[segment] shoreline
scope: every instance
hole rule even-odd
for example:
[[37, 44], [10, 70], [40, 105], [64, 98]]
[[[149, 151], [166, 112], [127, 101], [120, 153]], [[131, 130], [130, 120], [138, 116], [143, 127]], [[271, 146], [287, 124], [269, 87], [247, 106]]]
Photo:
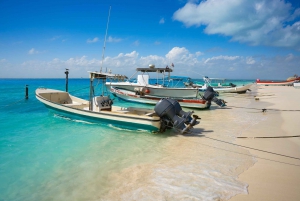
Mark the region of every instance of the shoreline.
[[[234, 108], [229, 106], [224, 108], [214, 105], [210, 110], [194, 111], [201, 119], [201, 123], [194, 127], [193, 133], [184, 135], [172, 132], [165, 135], [164, 144], [164, 148], [162, 158], [152, 163], [141, 163], [124, 169], [108, 178], [115, 184], [101, 197], [105, 200], [143, 200], [146, 195], [154, 200], [163, 200], [167, 198], [170, 200], [227, 200], [236, 195], [241, 194], [247, 194], [248, 183], [239, 180], [239, 175], [253, 166], [256, 162], [254, 158], [246, 148], [232, 145], [241, 132], [257, 123], [262, 121], [262, 117], [256, 113], [246, 113], [244, 109], [240, 109], [248, 106], [256, 91], [244, 94], [228, 94], [220, 97], [231, 103], [238, 108]], [[190, 111], [186, 108], [183, 108], [184, 111]]]
[[[264, 114], [261, 110], [262, 115], [266, 116], [266, 120], [243, 131], [239, 137], [247, 137], [245, 138], [237, 138], [235, 142], [240, 145], [255, 148], [247, 150], [256, 158], [256, 162], [250, 168], [243, 172], [238, 176], [240, 181], [248, 183], [248, 194], [238, 194], [228, 200], [232, 201], [245, 200], [245, 201], [262, 200], [299, 200], [300, 196], [300, 161], [296, 158], [300, 158], [300, 141], [298, 137], [285, 138], [287, 136], [295, 136], [299, 132], [300, 106], [299, 102], [300, 98], [300, 90], [293, 87], [279, 86], [257, 86], [257, 101], [251, 101], [249, 108], [263, 108], [267, 109]], [[253, 149], [268, 151], [269, 153], [258, 151]], [[282, 136], [283, 138], [271, 138]], [[266, 138], [254, 138], [256, 137], [268, 137]]]

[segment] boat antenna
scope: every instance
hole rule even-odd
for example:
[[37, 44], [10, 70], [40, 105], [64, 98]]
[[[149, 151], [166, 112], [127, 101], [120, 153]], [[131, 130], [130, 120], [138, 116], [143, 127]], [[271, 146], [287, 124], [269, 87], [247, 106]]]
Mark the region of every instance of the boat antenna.
[[[108, 29], [110, 15], [111, 7], [110, 5], [108, 19], [107, 24], [105, 37], [103, 49], [102, 56], [102, 61], [100, 71], [101, 73], [102, 71], [103, 62], [104, 58], [104, 54], [106, 45], [106, 41]], [[107, 72], [107, 67], [106, 70], [105, 72]]]

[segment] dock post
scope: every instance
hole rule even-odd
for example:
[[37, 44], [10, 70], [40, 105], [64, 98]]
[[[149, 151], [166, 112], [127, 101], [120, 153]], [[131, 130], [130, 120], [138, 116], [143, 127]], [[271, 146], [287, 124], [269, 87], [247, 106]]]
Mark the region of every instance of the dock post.
[[93, 99], [92, 101], [94, 92], [93, 85], [93, 78], [90, 74], [91, 78], [90, 76], [90, 97], [89, 110], [92, 111], [93, 111]]
[[25, 98], [27, 101], [28, 97], [28, 85], [26, 85], [25, 88]]
[[65, 73], [66, 75], [66, 92], [68, 92], [68, 77], [69, 71], [68, 70], [70, 69], [66, 69]]

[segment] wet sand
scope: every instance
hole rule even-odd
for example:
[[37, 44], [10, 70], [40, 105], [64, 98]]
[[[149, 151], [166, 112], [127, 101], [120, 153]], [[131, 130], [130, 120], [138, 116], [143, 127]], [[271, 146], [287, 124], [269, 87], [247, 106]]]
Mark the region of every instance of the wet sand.
[[[173, 132], [162, 134], [163, 149], [159, 151], [157, 160], [147, 163], [135, 164], [109, 176], [110, 186], [104, 194], [99, 195], [100, 200], [223, 200], [300, 200], [300, 141], [299, 137], [291, 138], [253, 138], [258, 137], [291, 136], [299, 134], [300, 122], [300, 111], [293, 110], [300, 110], [300, 90], [292, 87], [258, 87], [254, 85], [251, 92], [244, 94], [229, 94], [220, 96], [228, 102], [226, 109], [213, 105], [210, 110], [196, 111], [197, 116], [201, 117], [201, 123], [195, 127], [194, 132], [183, 136]], [[254, 150], [255, 149], [266, 151], [270, 153]], [[262, 112], [263, 108], [267, 108], [266, 112]], [[272, 153], [280, 154], [284, 156], [277, 155]]]
[[[249, 107], [254, 108], [266, 108], [265, 116], [267, 117], [266, 120], [248, 129], [241, 133], [240, 137], [249, 137], [247, 138], [239, 138], [235, 141], [238, 144], [282, 155], [277, 155], [249, 149], [250, 153], [256, 157], [257, 162], [248, 170], [239, 175], [239, 180], [249, 184], [248, 191], [249, 194], [240, 194], [229, 200], [234, 201], [243, 200], [270, 200], [274, 201], [278, 200], [300, 200], [300, 137], [283, 138], [286, 136], [291, 136], [300, 135], [300, 90], [293, 87], [279, 86], [260, 86], [257, 90], [259, 100], [252, 102]], [[272, 137], [270, 138], [254, 138], [256, 137]], [[273, 137], [280, 137], [278, 138], [271, 138]]]

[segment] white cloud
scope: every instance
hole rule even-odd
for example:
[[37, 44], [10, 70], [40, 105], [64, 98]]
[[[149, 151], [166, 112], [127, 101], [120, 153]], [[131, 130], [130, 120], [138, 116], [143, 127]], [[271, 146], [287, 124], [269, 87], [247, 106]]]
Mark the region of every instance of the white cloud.
[[159, 22], [159, 24], [164, 24], [165, 23], [165, 19], [163, 18], [161, 18]]
[[231, 71], [235, 71], [237, 69], [233, 67], [229, 67], [229, 69], [227, 70]]
[[99, 41], [99, 39], [100, 38], [96, 37], [93, 39], [87, 39], [87, 43], [95, 43]]
[[160, 45], [162, 43], [158, 41], [154, 41], [156, 42], [153, 44], [158, 45]]
[[199, 3], [188, 2], [185, 6], [175, 12], [172, 19], [183, 22], [187, 27], [194, 26], [206, 26], [204, 30], [206, 34], [220, 34], [232, 37], [232, 41], [238, 41], [248, 43], [252, 45], [262, 45], [284, 47], [293, 47], [300, 50], [300, 21], [298, 20], [300, 15], [300, 9], [293, 9], [291, 4], [281, 0], [206, 0]]
[[246, 64], [255, 64], [256, 61], [252, 58], [254, 57], [247, 57], [246, 60]]
[[132, 44], [135, 46], [139, 46], [140, 44], [139, 40], [137, 40]]
[[198, 57], [204, 54], [205, 53], [203, 53], [199, 51], [194, 54]]
[[60, 36], [55, 36], [53, 37], [49, 40], [54, 41], [58, 39], [62, 37]]
[[295, 58], [293, 54], [289, 54], [285, 59], [286, 61], [290, 61], [294, 59]]
[[168, 58], [170, 60], [177, 60], [182, 58], [180, 57], [183, 57], [187, 55], [189, 53], [187, 49], [183, 47], [182, 48], [178, 47], [174, 47], [167, 55], [166, 53], [166, 58]]
[[38, 54], [40, 52], [38, 51], [33, 48], [29, 50], [28, 53], [28, 54], [33, 55], [34, 54]]
[[218, 56], [206, 59], [204, 63], [208, 63], [216, 60], [231, 61], [235, 60], [239, 58], [239, 56], [225, 56], [221, 55], [219, 56]]
[[110, 36], [109, 35], [107, 42], [119, 42], [123, 40], [120, 38], [114, 38]]
[[156, 55], [150, 55], [142, 57], [141, 57], [139, 62], [141, 66], [146, 67], [148, 67], [149, 64], [153, 64], [157, 67], [159, 68], [164, 67], [167, 65], [166, 59], [167, 58]]
[[[173, 47], [165, 56], [155, 55], [140, 55], [136, 50], [128, 53], [121, 53], [112, 57], [106, 56], [103, 62], [102, 70], [111, 69], [112, 73], [125, 75], [130, 77], [134, 73], [136, 68], [141, 67], [148, 67], [149, 64], [155, 64], [155, 66], [161, 68], [174, 63], [175, 66], [173, 75], [189, 76], [195, 78], [201, 78], [203, 74], [212, 77], [217, 77], [241, 79], [248, 78], [254, 79], [258, 78], [263, 79], [285, 79], [295, 74], [299, 73], [300, 56], [289, 54], [282, 56], [268, 57], [264, 55], [258, 56], [238, 56], [222, 55], [206, 57], [199, 52], [190, 52], [186, 47]], [[69, 77], [88, 77], [87, 71], [99, 71], [102, 64], [102, 59], [89, 58], [85, 55], [80, 57], [74, 57], [64, 60], [57, 58], [49, 61], [31, 60], [18, 64], [11, 64], [4, 58], [0, 60], [0, 77], [47, 78], [47, 77], [64, 78], [64, 74], [65, 68], [70, 69]]]

